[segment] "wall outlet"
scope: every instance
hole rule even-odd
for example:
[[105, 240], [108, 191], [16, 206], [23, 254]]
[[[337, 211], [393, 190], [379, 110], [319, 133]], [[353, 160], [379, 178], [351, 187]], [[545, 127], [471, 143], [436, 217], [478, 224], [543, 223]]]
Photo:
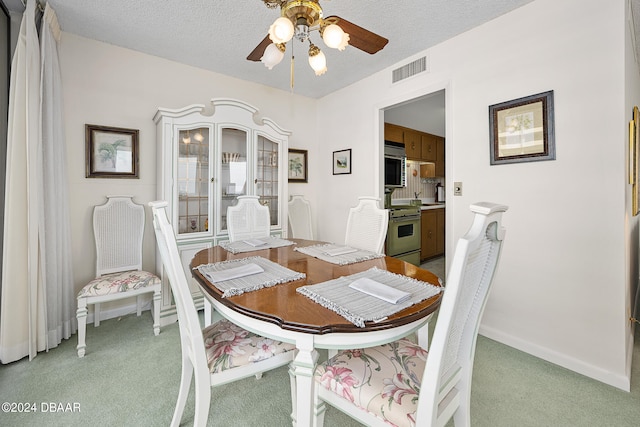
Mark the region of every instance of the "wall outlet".
[[462, 182], [454, 182], [454, 186], [453, 190], [454, 196], [461, 196], [462, 194]]

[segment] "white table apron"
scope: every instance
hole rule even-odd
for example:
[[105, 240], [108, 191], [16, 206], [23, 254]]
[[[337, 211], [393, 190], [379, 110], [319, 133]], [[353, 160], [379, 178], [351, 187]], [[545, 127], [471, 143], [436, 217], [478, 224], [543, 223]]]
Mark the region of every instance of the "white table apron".
[[273, 323], [253, 318], [235, 311], [212, 297], [205, 291], [205, 297], [218, 313], [230, 321], [254, 333], [273, 339], [295, 344], [297, 349], [297, 354], [290, 367], [291, 383], [292, 391], [292, 423], [294, 427], [311, 427], [313, 419], [314, 387], [314, 381], [313, 376], [318, 358], [317, 348], [332, 350], [369, 347], [388, 343], [413, 333], [417, 332], [419, 343], [424, 348], [428, 348], [428, 323], [432, 316], [431, 314], [411, 323], [383, 330], [362, 332], [315, 334], [292, 331], [284, 329]]

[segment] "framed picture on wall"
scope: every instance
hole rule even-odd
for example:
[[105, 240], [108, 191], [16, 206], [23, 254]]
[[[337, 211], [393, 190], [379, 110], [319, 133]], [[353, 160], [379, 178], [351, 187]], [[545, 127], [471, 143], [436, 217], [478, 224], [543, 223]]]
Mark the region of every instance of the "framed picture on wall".
[[334, 151], [333, 154], [333, 175], [344, 174], [350, 174], [352, 168], [351, 149], [344, 149], [346, 150]]
[[551, 160], [555, 160], [554, 114], [553, 91], [541, 93], [489, 106], [490, 142], [490, 165], [512, 163]]
[[86, 124], [85, 133], [86, 178], [139, 178], [139, 130]]
[[296, 182], [307, 183], [308, 181], [307, 150], [289, 149], [288, 152], [288, 182]]

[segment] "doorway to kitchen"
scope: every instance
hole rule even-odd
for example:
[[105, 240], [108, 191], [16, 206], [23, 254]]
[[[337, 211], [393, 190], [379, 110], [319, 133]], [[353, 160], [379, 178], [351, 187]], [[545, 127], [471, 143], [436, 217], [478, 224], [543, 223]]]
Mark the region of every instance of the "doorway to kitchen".
[[444, 281], [446, 273], [445, 238], [446, 182], [445, 178], [446, 148], [445, 89], [443, 89], [400, 102], [384, 109], [385, 143], [403, 143], [406, 151], [406, 187], [385, 188], [386, 203], [392, 212], [408, 205], [420, 206], [420, 266], [431, 271]]

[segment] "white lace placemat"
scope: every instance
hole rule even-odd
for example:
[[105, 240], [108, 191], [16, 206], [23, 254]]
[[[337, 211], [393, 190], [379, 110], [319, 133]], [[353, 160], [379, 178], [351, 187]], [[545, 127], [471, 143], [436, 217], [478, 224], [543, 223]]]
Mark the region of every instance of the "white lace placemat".
[[221, 297], [228, 297], [245, 293], [287, 282], [305, 278], [305, 274], [294, 271], [287, 268], [262, 257], [255, 256], [251, 257], [224, 261], [216, 263], [200, 265], [194, 268], [201, 272], [205, 277], [209, 278], [210, 273], [220, 272], [225, 270], [234, 269], [251, 264], [254, 264], [262, 268], [263, 272], [234, 278], [229, 280], [215, 282], [210, 280], [214, 286], [224, 293]]
[[346, 265], [383, 257], [386, 255], [375, 253], [370, 251], [347, 247], [343, 245], [329, 244], [318, 244], [316, 245], [301, 247], [296, 247], [294, 250], [322, 260], [331, 263], [339, 265]]
[[226, 250], [234, 254], [253, 251], [289, 246], [295, 244], [294, 242], [276, 237], [270, 236], [265, 238], [236, 241], [234, 242], [225, 241], [218, 244]]
[[[314, 285], [299, 287], [296, 291], [342, 316], [359, 327], [364, 327], [366, 321], [380, 321], [404, 309], [440, 293], [442, 288], [422, 281], [374, 267], [365, 271], [331, 280]], [[410, 298], [403, 302], [396, 304], [390, 303], [352, 288], [348, 285], [360, 278], [367, 278], [401, 291], [411, 293]]]

